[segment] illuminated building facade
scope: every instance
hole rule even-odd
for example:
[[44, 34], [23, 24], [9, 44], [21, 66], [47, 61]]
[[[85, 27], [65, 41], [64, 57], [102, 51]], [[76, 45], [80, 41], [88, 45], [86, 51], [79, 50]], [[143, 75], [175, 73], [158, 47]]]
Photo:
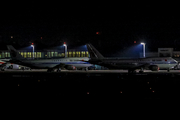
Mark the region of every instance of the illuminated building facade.
[[[63, 50], [47, 50], [39, 51], [41, 50], [36, 51], [35, 49], [34, 54], [34, 58], [51, 58], [60, 57], [64, 57], [65, 55]], [[89, 57], [89, 55], [88, 51], [76, 50], [72, 49], [74, 50], [69, 49], [67, 52], [67, 57]], [[32, 51], [24, 50], [18, 50], [18, 52], [25, 58], [29, 58], [27, 59], [33, 58], [33, 53]], [[10, 58], [10, 52], [7, 50], [0, 50], [0, 59], [6, 58]]]
[[[173, 51], [173, 49], [171, 48], [160, 48], [159, 47], [158, 52], [148, 52], [146, 53], [146, 57], [167, 57], [180, 58], [180, 51]], [[65, 55], [64, 50], [35, 50], [34, 53], [34, 58], [47, 58], [64, 57]], [[89, 54], [87, 50], [82, 50], [68, 49], [67, 53], [67, 57], [89, 57]], [[33, 58], [33, 54], [32, 50], [18, 50], [19, 53], [25, 58]], [[10, 58], [10, 52], [7, 50], [0, 50], [0, 59], [6, 58]], [[140, 53], [140, 56], [142, 56], [141, 54], [143, 53]]]

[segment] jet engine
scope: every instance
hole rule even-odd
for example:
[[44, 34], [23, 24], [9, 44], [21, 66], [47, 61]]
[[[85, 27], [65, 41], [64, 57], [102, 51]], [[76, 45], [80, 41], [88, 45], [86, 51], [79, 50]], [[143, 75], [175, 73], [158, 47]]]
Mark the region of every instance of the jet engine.
[[68, 70], [76, 70], [76, 67], [72, 65], [66, 65], [64, 68]]
[[160, 68], [156, 65], [153, 65], [149, 66], [149, 69], [153, 71], [158, 71], [159, 69]]

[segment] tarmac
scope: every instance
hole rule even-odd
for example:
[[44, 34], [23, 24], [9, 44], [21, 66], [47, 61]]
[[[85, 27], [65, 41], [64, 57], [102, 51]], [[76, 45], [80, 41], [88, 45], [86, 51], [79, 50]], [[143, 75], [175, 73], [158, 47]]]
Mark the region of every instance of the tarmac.
[[90, 96], [94, 95], [101, 96], [114, 96], [118, 97], [122, 99], [170, 99], [168, 98], [174, 99], [178, 98], [177, 94], [180, 94], [180, 70], [171, 70], [169, 73], [165, 70], [161, 70], [157, 72], [145, 70], [144, 73], [128, 74], [128, 70], [91, 70], [87, 71], [77, 70], [78, 71], [70, 70], [63, 70], [60, 72], [55, 72], [49, 73], [44, 70], [31, 70], [33, 71], [27, 70], [24, 71], [20, 70], [8, 70], [0, 72], [1, 88], [5, 91], [3, 95], [6, 97], [29, 97], [37, 99], [42, 98], [51, 97], [51, 99], [58, 99], [64, 96], [75, 96], [73, 97], [82, 96]]
[[[68, 72], [81, 73], [128, 73], [128, 70], [87, 70], [89, 71], [81, 70], [62, 70], [60, 71], [64, 73], [65, 72], [70, 73]], [[13, 72], [11, 73], [16, 72], [46, 72], [47, 74], [47, 69], [40, 69], [24, 70], [19, 70], [7, 69], [4, 71], [0, 71], [0, 73], [9, 72]], [[180, 70], [170, 70], [170, 72], [167, 72], [167, 70], [151, 71], [152, 70], [144, 70], [144, 73], [149, 74], [151, 73], [156, 74], [166, 73], [167, 74], [172, 73], [179, 74], [180, 72]], [[140, 74], [139, 71], [140, 70], [136, 70], [136, 74]], [[53, 72], [56, 73], [56, 71]]]

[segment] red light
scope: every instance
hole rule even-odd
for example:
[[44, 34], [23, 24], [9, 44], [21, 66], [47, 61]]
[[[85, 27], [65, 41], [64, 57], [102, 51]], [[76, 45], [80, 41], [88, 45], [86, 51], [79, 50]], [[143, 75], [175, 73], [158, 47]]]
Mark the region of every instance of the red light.
[[31, 44], [34, 45], [34, 43]]
[[133, 42], [136, 43], [136, 41]]
[[41, 38], [42, 40], [42, 37]]
[[66, 42], [63, 43], [66, 44]]
[[96, 32], [97, 35], [101, 33], [100, 32]]

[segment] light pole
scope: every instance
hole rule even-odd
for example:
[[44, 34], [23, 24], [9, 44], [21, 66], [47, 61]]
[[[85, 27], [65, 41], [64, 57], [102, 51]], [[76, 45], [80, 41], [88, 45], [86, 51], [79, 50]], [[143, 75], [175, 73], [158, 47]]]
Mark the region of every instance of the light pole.
[[145, 43], [141, 43], [143, 46], [143, 56], [145, 59]]
[[33, 47], [33, 60], [34, 58], [34, 44], [32, 43], [31, 47]]
[[65, 41], [63, 45], [65, 48], [65, 57], [67, 57], [67, 46]]

